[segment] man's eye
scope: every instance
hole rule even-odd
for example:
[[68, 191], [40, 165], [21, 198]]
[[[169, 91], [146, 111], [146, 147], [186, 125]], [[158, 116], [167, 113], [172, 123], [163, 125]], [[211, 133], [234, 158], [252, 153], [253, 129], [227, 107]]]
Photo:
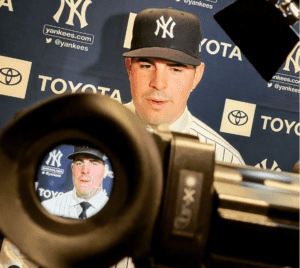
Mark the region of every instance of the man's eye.
[[175, 72], [182, 72], [182, 68], [173, 67], [172, 70]]
[[94, 161], [93, 160], [92, 165], [96, 166], [100, 165], [100, 163], [96, 161]]
[[75, 165], [76, 164], [78, 166], [83, 165], [83, 162], [81, 161], [76, 161]]
[[150, 69], [152, 65], [147, 63], [140, 63], [140, 66], [141, 68]]

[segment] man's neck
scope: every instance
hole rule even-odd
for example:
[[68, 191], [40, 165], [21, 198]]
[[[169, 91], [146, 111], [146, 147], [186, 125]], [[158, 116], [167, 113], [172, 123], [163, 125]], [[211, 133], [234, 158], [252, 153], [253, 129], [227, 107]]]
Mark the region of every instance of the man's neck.
[[144, 121], [147, 125], [148, 126], [153, 129], [153, 131], [169, 129], [169, 130], [179, 132], [184, 132], [188, 123], [188, 109], [186, 108], [182, 114], [175, 120], [170, 124], [166, 123], [158, 124], [159, 125], [148, 124]]
[[[187, 125], [188, 119], [188, 111], [187, 107], [186, 107], [182, 114], [170, 124], [164, 123], [163, 126], [164, 128], [167, 127], [172, 131], [183, 132], [185, 131]], [[149, 127], [146, 128], [150, 131], [154, 131], [161, 127], [161, 126], [163, 124], [157, 125], [150, 124], [144, 120], [143, 119], [136, 111], [136, 110], [132, 100], [130, 103], [125, 104], [125, 108], [126, 107], [134, 113], [138, 115], [141, 120]]]
[[88, 201], [94, 197], [102, 190], [102, 186], [98, 189], [97, 190], [97, 191], [92, 194], [94, 195], [80, 195], [76, 190], [76, 194], [77, 198], [82, 198], [86, 200], [84, 201]]

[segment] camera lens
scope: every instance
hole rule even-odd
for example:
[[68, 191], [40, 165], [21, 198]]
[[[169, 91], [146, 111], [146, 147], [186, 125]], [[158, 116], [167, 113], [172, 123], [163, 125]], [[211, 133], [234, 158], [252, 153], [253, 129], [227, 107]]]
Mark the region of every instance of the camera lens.
[[92, 147], [69, 144], [62, 144], [55, 147], [44, 155], [46, 156], [42, 160], [37, 171], [37, 176], [35, 184], [36, 192], [43, 207], [51, 214], [62, 217], [76, 219], [86, 219], [94, 215], [102, 209], [108, 201], [112, 190], [113, 182], [113, 173], [110, 161], [105, 154], [101, 151]]
[[[106, 96], [91, 94], [72, 94], [49, 100], [30, 109], [14, 120], [0, 135], [0, 168], [2, 180], [0, 180], [0, 208], [4, 221], [0, 221], [1, 232], [27, 256], [42, 267], [87, 267], [100, 260], [105, 268], [111, 266], [126, 256], [131, 256], [139, 248], [138, 256], [148, 249], [150, 239], [159, 210], [163, 187], [163, 172], [161, 158], [154, 139], [137, 117], [128, 109]], [[60, 199], [72, 191], [76, 196], [76, 217], [64, 213], [71, 210], [59, 205], [58, 213], [45, 203]], [[96, 192], [107, 192], [101, 208], [93, 212], [89, 202], [94, 206], [92, 198], [96, 198]], [[107, 174], [102, 179], [102, 188], [96, 175], [89, 176], [91, 168], [97, 167], [103, 171], [108, 166]]]

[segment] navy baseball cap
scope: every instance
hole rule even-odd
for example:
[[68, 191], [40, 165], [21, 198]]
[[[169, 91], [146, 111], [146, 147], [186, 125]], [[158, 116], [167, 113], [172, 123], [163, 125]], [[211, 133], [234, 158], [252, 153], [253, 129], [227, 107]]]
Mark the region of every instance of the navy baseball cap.
[[133, 30], [133, 34], [130, 51], [123, 54], [126, 57], [148, 57], [165, 59], [170, 60], [184, 64], [194, 65], [195, 66], [200, 65], [201, 51], [201, 45], [202, 33], [199, 18], [191, 13], [176, 10], [171, 8], [165, 9], [146, 9], [137, 14], [134, 23]]
[[79, 155], [83, 155], [90, 156], [90, 157], [102, 160], [104, 163], [104, 154], [102, 153], [98, 150], [85, 146], [74, 146], [74, 152], [72, 154], [68, 155], [68, 159], [75, 159], [75, 157]]

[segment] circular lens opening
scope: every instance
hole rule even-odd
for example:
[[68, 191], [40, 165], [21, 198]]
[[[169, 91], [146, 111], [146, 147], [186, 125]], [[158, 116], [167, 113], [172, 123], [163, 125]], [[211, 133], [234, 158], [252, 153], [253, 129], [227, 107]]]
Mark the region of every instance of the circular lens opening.
[[110, 161], [105, 154], [98, 149], [83, 145], [61, 144], [46, 153], [39, 166], [35, 183], [35, 187], [38, 198], [41, 202], [42, 206], [50, 213], [57, 216], [74, 219], [86, 219], [98, 213], [107, 203], [111, 194], [113, 185], [114, 175]]

